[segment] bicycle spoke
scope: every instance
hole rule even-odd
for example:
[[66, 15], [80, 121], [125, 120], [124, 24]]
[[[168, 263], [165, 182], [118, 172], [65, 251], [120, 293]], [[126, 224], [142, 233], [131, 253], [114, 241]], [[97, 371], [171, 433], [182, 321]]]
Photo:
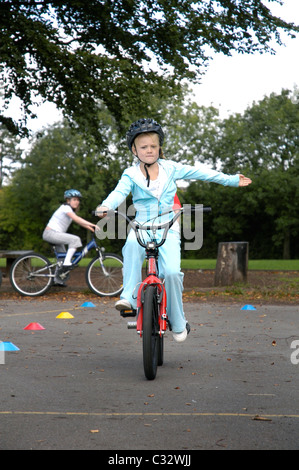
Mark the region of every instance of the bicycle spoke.
[[14, 262], [10, 274], [10, 279], [14, 289], [22, 295], [31, 296], [36, 296], [44, 294], [50, 287], [52, 283], [52, 277], [53, 277], [49, 261], [44, 256], [37, 254], [30, 254], [19, 258]]
[[116, 296], [120, 294], [123, 288], [123, 261], [118, 255], [112, 254], [106, 254], [100, 259], [97, 257], [93, 259], [87, 268], [86, 273], [86, 281], [90, 289], [96, 294], [100, 296]]

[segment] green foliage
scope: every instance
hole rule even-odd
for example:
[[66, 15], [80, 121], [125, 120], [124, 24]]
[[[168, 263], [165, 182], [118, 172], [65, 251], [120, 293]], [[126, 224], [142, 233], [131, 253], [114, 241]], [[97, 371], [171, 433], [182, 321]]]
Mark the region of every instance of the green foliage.
[[209, 59], [211, 50], [229, 55], [233, 50], [243, 53], [271, 51], [271, 41], [281, 42], [280, 33], [294, 34], [298, 27], [275, 17], [263, 3], [253, 0], [242, 2], [231, 0], [212, 1], [176, 0], [161, 1], [155, 0], [112, 0], [69, 1], [65, 2], [27, 1], [13, 0], [0, 2], [0, 79], [4, 94], [4, 102], [6, 107], [14, 95], [21, 100], [23, 115], [19, 120], [2, 112], [0, 122], [12, 131], [23, 135], [27, 133], [26, 123], [28, 117], [33, 117], [32, 104], [41, 100], [53, 102], [61, 109], [70, 122], [79, 126], [81, 130], [101, 144], [104, 134], [98, 124], [98, 107], [102, 102], [114, 117], [119, 130], [127, 128], [132, 115], [139, 117], [148, 113], [152, 95], [162, 98], [172, 96], [174, 100], [179, 96], [181, 79], [199, 80]]
[[[177, 189], [181, 202], [188, 204], [202, 204], [213, 207], [212, 213], [204, 216], [204, 242], [201, 251], [183, 253], [183, 257], [216, 258], [218, 243], [224, 241], [248, 241], [250, 258], [298, 258], [299, 210], [299, 141], [297, 92], [284, 91], [279, 95], [272, 94], [246, 110], [243, 115], [238, 114], [221, 121], [217, 109], [200, 107], [193, 102], [186, 89], [181, 99], [176, 102], [170, 100], [160, 101], [154, 96], [151, 102], [152, 115], [162, 123], [166, 133], [165, 150], [166, 157], [196, 164], [203, 161], [228, 173], [242, 173], [252, 178], [253, 184], [244, 188], [231, 188], [200, 182], [193, 182], [188, 187]], [[62, 201], [64, 190], [71, 187], [79, 189], [84, 196], [80, 210], [82, 217], [91, 220], [91, 212], [115, 187], [124, 168], [132, 163], [132, 156], [126, 147], [124, 136], [120, 135], [115, 121], [104, 106], [99, 111], [99, 124], [104, 131], [105, 139], [100, 145], [85, 137], [79, 130], [75, 132], [65, 123], [51, 127], [35, 140], [33, 147], [11, 179], [11, 183], [0, 190], [0, 249], [33, 249], [45, 251], [49, 247], [40, 240], [42, 232], [50, 216]], [[120, 252], [124, 240], [106, 240], [104, 244], [107, 250]], [[73, 224], [71, 231], [79, 234], [85, 243], [87, 236], [86, 230]]]
[[13, 135], [2, 125], [0, 128], [0, 189], [2, 185], [5, 178], [9, 176], [10, 168], [11, 170], [12, 165], [20, 161], [21, 157], [21, 151], [18, 146], [20, 139]]
[[299, 211], [298, 185], [299, 181], [299, 106], [295, 89], [294, 94], [284, 89], [280, 95], [272, 94], [246, 110], [243, 116], [239, 114], [230, 117], [221, 123], [214, 149], [218, 159], [218, 164], [225, 173], [243, 173], [252, 178], [253, 182], [249, 187], [237, 190], [198, 183], [193, 183], [186, 191], [184, 198], [189, 202], [213, 206], [213, 214], [206, 218], [204, 244], [202, 256], [215, 256], [215, 246], [221, 241], [245, 240], [250, 242], [250, 256], [254, 258], [282, 258], [298, 257]]
[[[83, 198], [80, 211], [80, 215], [88, 220], [92, 220], [91, 212], [104, 197], [116, 184], [121, 171], [119, 161], [113, 160], [108, 167], [102, 164], [103, 156], [96, 146], [91, 146], [81, 134], [72, 132], [66, 124], [65, 126], [54, 126], [46, 131], [43, 136], [37, 139], [30, 152], [23, 162], [22, 168], [16, 170], [11, 185], [4, 187], [0, 195], [0, 211], [1, 229], [0, 242], [6, 249], [11, 248], [44, 250], [48, 247], [41, 240], [42, 232], [51, 215], [63, 201], [64, 191], [69, 188], [77, 188], [82, 192]], [[73, 224], [73, 231], [81, 236], [83, 241], [86, 241], [87, 231]], [[105, 147], [103, 153], [108, 152]]]
[[259, 102], [246, 109], [243, 115], [236, 114], [223, 121], [220, 128], [218, 145], [215, 149], [225, 171], [230, 172], [242, 169], [253, 172], [255, 175], [261, 173], [265, 168], [286, 170], [294, 165], [298, 157], [299, 139], [298, 131], [299, 113], [299, 104], [297, 100], [297, 91], [282, 90], [279, 95], [273, 93]]

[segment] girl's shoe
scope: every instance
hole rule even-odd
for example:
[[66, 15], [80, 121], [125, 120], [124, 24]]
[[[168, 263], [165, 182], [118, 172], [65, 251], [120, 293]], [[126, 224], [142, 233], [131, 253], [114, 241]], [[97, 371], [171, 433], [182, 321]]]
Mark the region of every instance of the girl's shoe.
[[185, 327], [185, 330], [183, 332], [179, 333], [174, 333], [173, 331], [173, 337], [176, 342], [184, 342], [186, 340], [187, 336], [188, 332], [187, 334], [187, 330]]
[[53, 284], [54, 286], [67, 287], [67, 286], [64, 282], [64, 281], [57, 277], [55, 277], [54, 280], [54, 284]]
[[115, 307], [118, 311], [127, 310], [131, 310], [132, 308], [130, 302], [125, 299], [120, 299], [115, 303]]
[[173, 331], [173, 337], [176, 342], [184, 342], [186, 340], [187, 336], [190, 332], [190, 328], [191, 329], [189, 324], [187, 321], [185, 330], [180, 333], [174, 333]]

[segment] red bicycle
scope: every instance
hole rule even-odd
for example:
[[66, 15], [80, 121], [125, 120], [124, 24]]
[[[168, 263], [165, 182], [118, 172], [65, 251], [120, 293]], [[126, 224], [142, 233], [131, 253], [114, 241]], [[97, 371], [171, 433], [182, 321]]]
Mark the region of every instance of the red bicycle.
[[[171, 325], [168, 318], [167, 311], [167, 298], [164, 280], [159, 277], [158, 259], [159, 255], [159, 249], [165, 242], [169, 230], [184, 211], [184, 207], [175, 212], [175, 214], [173, 218], [165, 223], [156, 225], [149, 221], [144, 224], [140, 224], [135, 220], [133, 221], [124, 214], [118, 211], [108, 211], [107, 216], [111, 213], [120, 215], [126, 219], [130, 226], [135, 232], [138, 243], [145, 248], [145, 252], [147, 263], [146, 277], [141, 283], [138, 289], [137, 300], [137, 310], [121, 310], [120, 315], [125, 318], [128, 317], [137, 317], [136, 321], [132, 322], [128, 322], [128, 329], [137, 329], [137, 332], [143, 340], [143, 363], [145, 376], [149, 380], [155, 379], [157, 372], [157, 367], [163, 365], [164, 357], [164, 336], [168, 326], [171, 332]], [[196, 211], [200, 210], [206, 212], [211, 211], [211, 208], [204, 208], [201, 206], [191, 206], [191, 211]], [[157, 230], [164, 230], [161, 240], [158, 242], [156, 238]], [[146, 242], [142, 235], [142, 231], [146, 231], [150, 237]], [[187, 329], [191, 327], [187, 323]]]

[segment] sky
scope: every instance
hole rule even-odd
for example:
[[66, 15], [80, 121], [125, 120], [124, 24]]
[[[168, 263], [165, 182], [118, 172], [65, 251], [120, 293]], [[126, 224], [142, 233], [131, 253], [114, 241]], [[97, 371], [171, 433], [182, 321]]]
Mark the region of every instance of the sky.
[[[199, 85], [193, 87], [194, 99], [199, 105], [208, 106], [212, 105], [219, 109], [220, 117], [224, 118], [233, 113], [242, 112], [254, 102], [262, 100], [264, 96], [268, 96], [273, 92], [280, 94], [282, 89], [292, 89], [299, 85], [299, 62], [298, 58], [299, 44], [299, 33], [295, 39], [284, 37], [285, 46], [274, 45], [277, 55], [265, 54], [244, 55], [234, 53], [230, 58], [221, 54], [215, 55]], [[38, 118], [29, 122], [29, 128], [34, 132], [39, 130], [60, 120], [61, 115], [52, 103], [46, 103], [37, 109]], [[271, 11], [285, 20], [299, 25], [299, 0], [284, 0], [283, 6], [270, 2]]]
[[[197, 103], [204, 106], [212, 105], [219, 109], [221, 118], [234, 113], [242, 112], [254, 102], [262, 100], [264, 96], [268, 96], [273, 92], [280, 94], [282, 89], [289, 89], [293, 90], [296, 85], [299, 89], [299, 63], [298, 59], [299, 43], [299, 35], [294, 39], [283, 37], [286, 46], [272, 45], [276, 51], [276, 55], [266, 54], [243, 55], [235, 53], [230, 57], [220, 54], [212, 60], [208, 69], [200, 84], [194, 88]], [[271, 4], [271, 11], [285, 20], [299, 25], [299, 0], [284, 0], [284, 6]]]

